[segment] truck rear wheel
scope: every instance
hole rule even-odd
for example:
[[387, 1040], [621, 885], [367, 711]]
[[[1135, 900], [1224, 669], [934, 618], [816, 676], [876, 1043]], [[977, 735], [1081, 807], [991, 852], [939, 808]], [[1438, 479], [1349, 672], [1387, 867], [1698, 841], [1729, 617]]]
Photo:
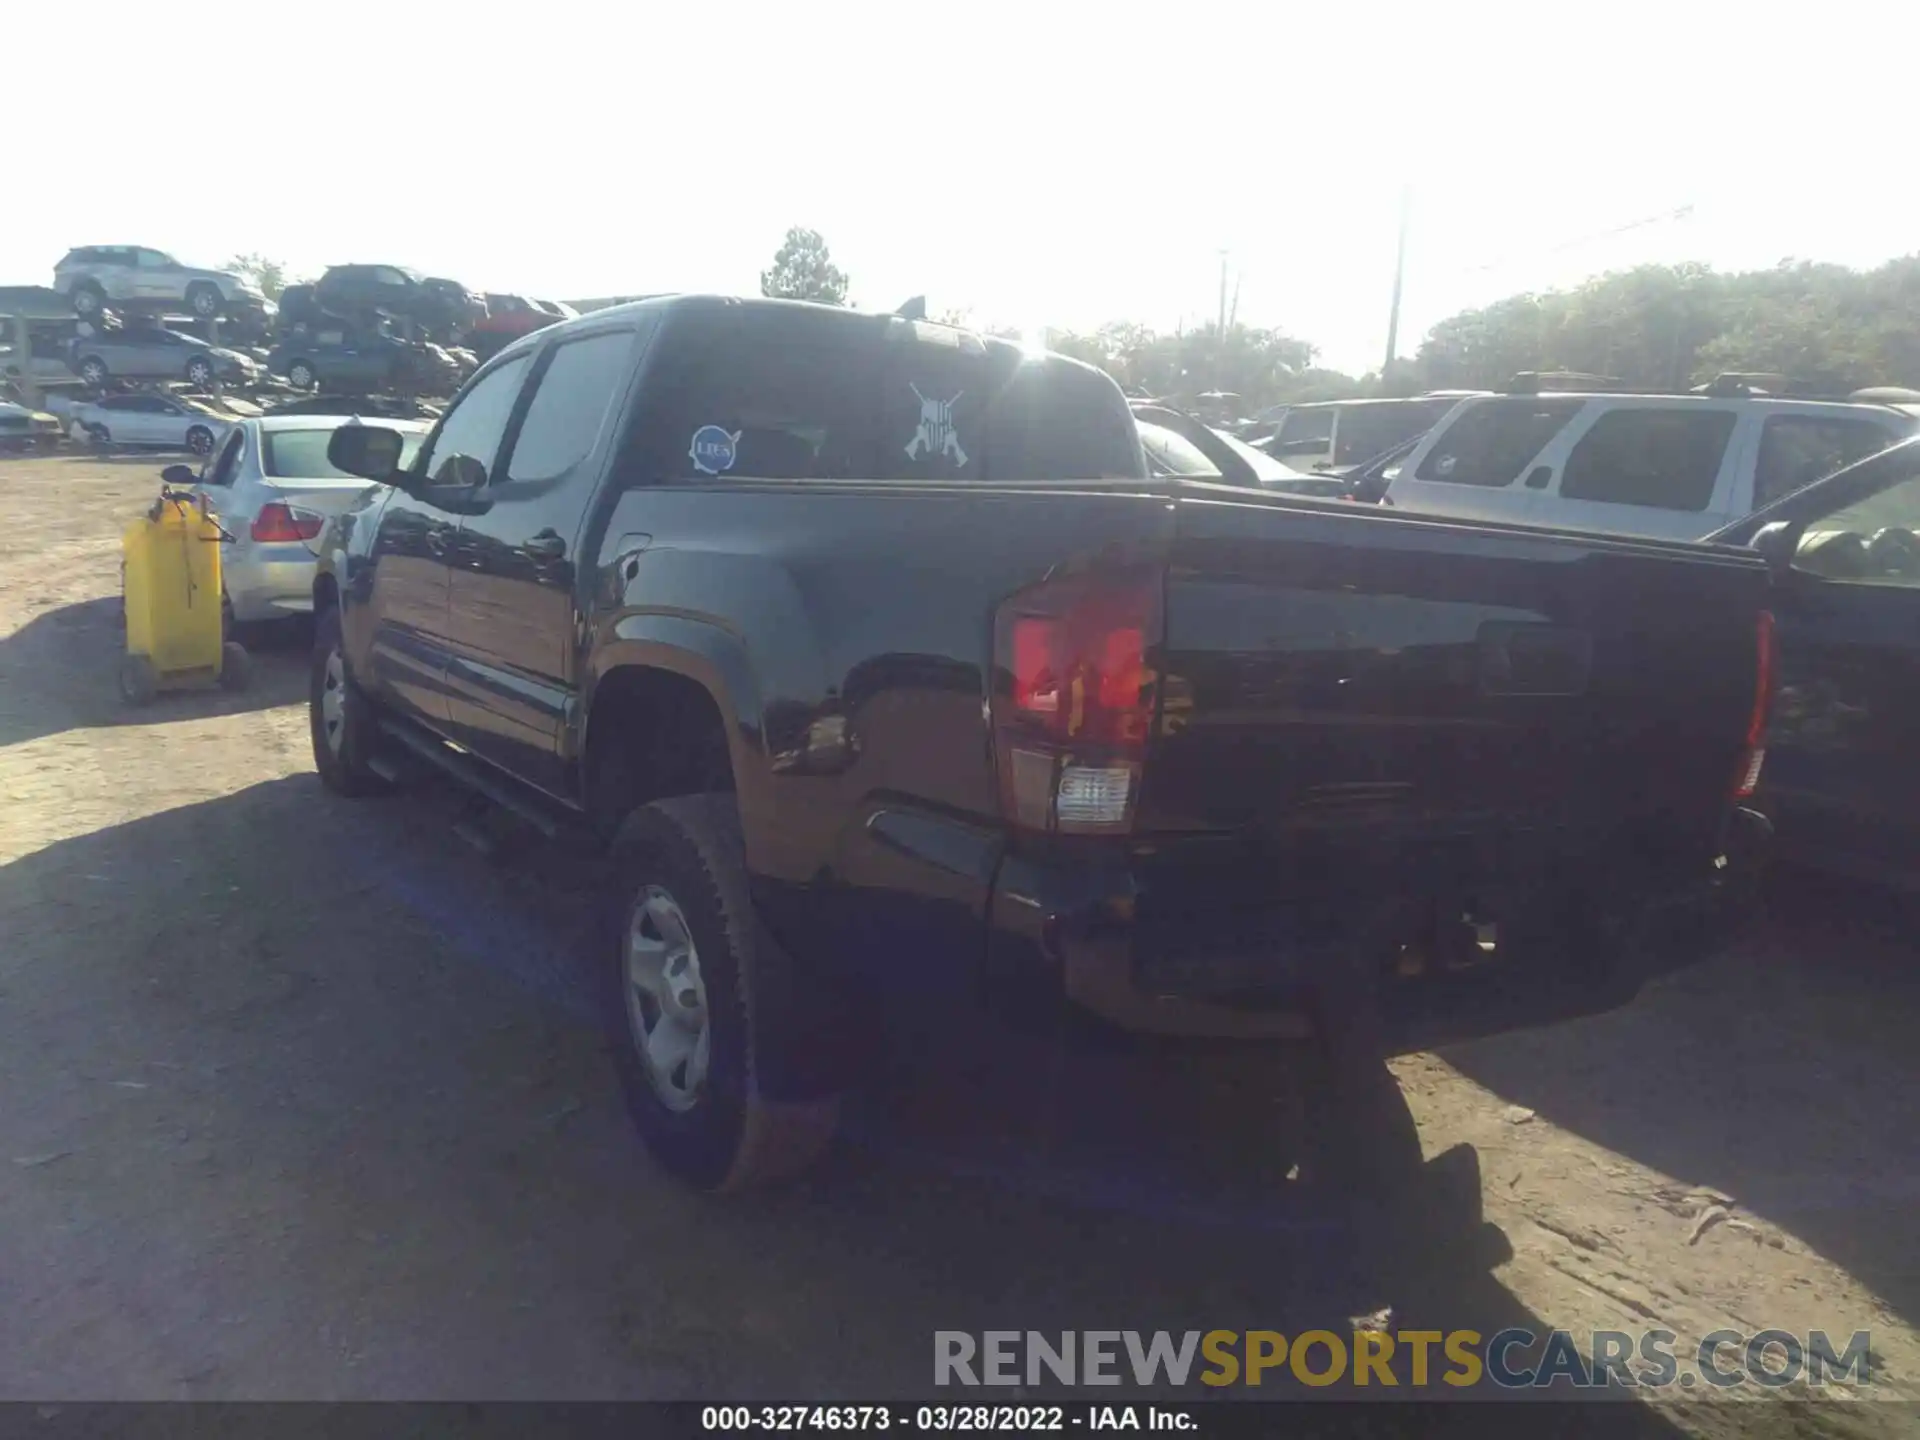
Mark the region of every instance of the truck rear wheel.
[[815, 1160], [831, 1139], [837, 1116], [837, 1099], [771, 1101], [761, 1090], [761, 1041], [768, 1020], [755, 1007], [786, 984], [787, 957], [756, 922], [748, 890], [742, 839], [731, 794], [687, 796], [655, 802], [630, 814], [615, 837], [613, 852], [619, 889], [619, 925], [608, 990], [609, 1029], [628, 1106], [650, 1151], [672, 1174], [704, 1190], [729, 1191], [800, 1172]]

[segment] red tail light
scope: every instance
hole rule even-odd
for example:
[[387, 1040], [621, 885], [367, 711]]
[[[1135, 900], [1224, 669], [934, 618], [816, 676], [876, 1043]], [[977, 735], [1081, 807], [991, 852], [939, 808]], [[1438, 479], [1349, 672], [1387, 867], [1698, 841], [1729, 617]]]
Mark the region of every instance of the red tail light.
[[1158, 690], [1147, 657], [1161, 637], [1163, 575], [1153, 567], [1127, 567], [1045, 582], [1004, 602], [995, 616], [996, 677], [992, 708], [996, 760], [1004, 815], [1022, 828], [1061, 833], [1125, 833], [1131, 828]]
[[251, 537], [254, 541], [271, 543], [302, 542], [315, 538], [323, 527], [324, 517], [294, 508], [282, 502], [270, 502], [262, 507], [250, 528]]
[[1763, 610], [1758, 617], [1757, 629], [1756, 690], [1742, 757], [1733, 793], [1735, 799], [1751, 798], [1757, 788], [1765, 757], [1765, 739], [1776, 676], [1776, 642], [1774, 616]]

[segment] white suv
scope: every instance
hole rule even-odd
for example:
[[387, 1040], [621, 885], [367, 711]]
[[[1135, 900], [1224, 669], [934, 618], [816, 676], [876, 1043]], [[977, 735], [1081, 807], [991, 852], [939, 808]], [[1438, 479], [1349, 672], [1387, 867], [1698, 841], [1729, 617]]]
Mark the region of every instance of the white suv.
[[136, 304], [144, 307], [171, 306], [204, 319], [237, 311], [263, 311], [266, 299], [254, 281], [238, 274], [185, 266], [159, 250], [130, 246], [91, 246], [72, 249], [54, 268], [54, 288], [71, 299], [76, 311], [85, 318], [96, 316], [102, 308], [118, 304]]
[[1920, 426], [1915, 414], [1894, 405], [1804, 400], [1742, 394], [1683, 395], [1546, 393], [1463, 398], [1403, 460], [1387, 491], [1394, 504], [1415, 511], [1676, 539], [1697, 539], [1831, 472], [1913, 435]]

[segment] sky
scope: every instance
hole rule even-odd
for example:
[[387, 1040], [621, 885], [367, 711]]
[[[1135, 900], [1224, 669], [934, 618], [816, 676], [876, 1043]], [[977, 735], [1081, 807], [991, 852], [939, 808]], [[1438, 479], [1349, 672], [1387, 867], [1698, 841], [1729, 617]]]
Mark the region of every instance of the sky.
[[[821, 230], [861, 307], [891, 309], [915, 293], [984, 325], [1088, 329], [1117, 318], [1169, 329], [1215, 316], [1224, 258], [1238, 319], [1312, 340], [1327, 365], [1364, 372], [1384, 357], [1401, 196], [1410, 196], [1401, 354], [1438, 319], [1517, 291], [1557, 287], [1633, 263], [1693, 260], [1744, 269], [1791, 257], [1867, 265], [1920, 249], [1912, 68], [1920, 46], [1920, 7], [1861, 3], [1841, 7], [1610, 3], [1093, 6], [1054, 0], [956, 5], [591, 4], [253, 3], [216, 11], [90, 0], [85, 78], [70, 67], [71, 17], [25, 0], [6, 14], [6, 49], [50, 63], [0, 69], [10, 121], [45, 119], [44, 141], [13, 127], [15, 177], [0, 193], [0, 284], [43, 284], [71, 245], [146, 244], [210, 266], [247, 251], [283, 260], [297, 277], [346, 261], [399, 263], [487, 288], [560, 299], [681, 289], [751, 293], [790, 224]], [[209, 49], [204, 20], [218, 14], [219, 48]]]

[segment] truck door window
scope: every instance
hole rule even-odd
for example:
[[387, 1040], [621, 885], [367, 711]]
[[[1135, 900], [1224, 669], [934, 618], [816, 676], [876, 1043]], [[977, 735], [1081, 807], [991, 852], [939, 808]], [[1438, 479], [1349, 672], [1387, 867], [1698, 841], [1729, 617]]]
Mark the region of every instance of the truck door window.
[[1707, 509], [1737, 416], [1730, 410], [1634, 408], [1614, 410], [1602, 415], [1572, 449], [1565, 464], [1559, 492], [1563, 498], [1697, 512]]
[[1415, 473], [1415, 480], [1502, 488], [1512, 483], [1585, 404], [1584, 399], [1495, 399], [1469, 408], [1441, 432]]
[[535, 388], [506, 465], [509, 481], [542, 481], [558, 478], [592, 452], [617, 390], [630, 372], [630, 358], [636, 336], [628, 327], [560, 344], [553, 352]]
[[1874, 421], [1812, 414], [1790, 414], [1769, 416], [1763, 426], [1756, 468], [1753, 508], [1757, 509], [1820, 478], [1890, 446], [1899, 436]]
[[463, 489], [486, 483], [524, 379], [528, 357], [518, 356], [481, 377], [448, 411], [422, 459], [421, 471], [430, 486]]

